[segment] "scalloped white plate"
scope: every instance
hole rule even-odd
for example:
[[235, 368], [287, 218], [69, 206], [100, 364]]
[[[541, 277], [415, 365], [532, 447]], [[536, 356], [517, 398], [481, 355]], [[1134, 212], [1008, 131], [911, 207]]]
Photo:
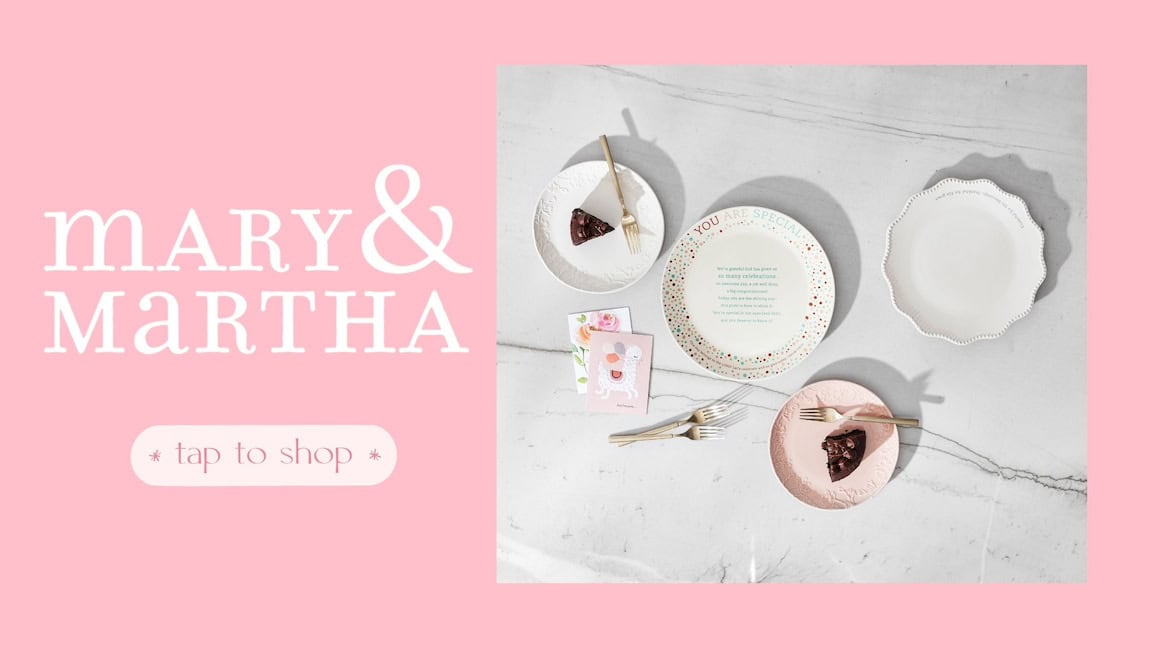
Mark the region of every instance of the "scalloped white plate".
[[901, 215], [889, 226], [883, 267], [895, 308], [910, 319], [921, 333], [962, 345], [978, 340], [996, 338], [1031, 310], [1037, 290], [1047, 274], [1043, 258], [1044, 239], [1042, 229], [1033, 221], [1023, 200], [1006, 192], [989, 180], [964, 180], [948, 178], [909, 198]]
[[[664, 231], [664, 216], [658, 200], [650, 185], [637, 173], [619, 163], [615, 165], [625, 200], [630, 212], [635, 215], [640, 229], [640, 254], [633, 255], [629, 251], [620, 226], [622, 214], [606, 161], [591, 161], [569, 166], [552, 179], [539, 198], [533, 222], [534, 240], [539, 256], [550, 273], [564, 284], [581, 291], [591, 293], [611, 293], [629, 287], [645, 275], [655, 262], [662, 246]], [[581, 208], [611, 225], [616, 230], [577, 246], [572, 244], [570, 236], [570, 221], [573, 208]]]

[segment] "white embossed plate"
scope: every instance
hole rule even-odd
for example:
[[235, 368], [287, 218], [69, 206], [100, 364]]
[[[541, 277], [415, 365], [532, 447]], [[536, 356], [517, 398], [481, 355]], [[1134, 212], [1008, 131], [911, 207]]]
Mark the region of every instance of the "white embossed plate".
[[[806, 407], [834, 407], [845, 415], [857, 414], [891, 417], [891, 413], [882, 401], [871, 391], [855, 383], [839, 380], [829, 380], [809, 384], [790, 398], [780, 409], [772, 427], [770, 449], [774, 470], [781, 483], [791, 494], [804, 503], [823, 509], [841, 509], [856, 505], [875, 495], [891, 479], [899, 454], [899, 438], [895, 426], [888, 424], [852, 422], [828, 423], [799, 420], [799, 409]], [[827, 435], [860, 428], [866, 432], [865, 454], [861, 464], [848, 476], [836, 482], [832, 481], [827, 468], [827, 454], [820, 446]]]
[[827, 330], [834, 307], [835, 287], [832, 271], [825, 252], [808, 230], [787, 215], [767, 208], [745, 206], [726, 209], [710, 215], [695, 224], [673, 246], [663, 276], [662, 294], [665, 320], [676, 343], [700, 366], [722, 377], [738, 379], [762, 379], [790, 369], [810, 354]]
[[[635, 283], [651, 268], [660, 252], [664, 233], [664, 216], [658, 200], [650, 185], [637, 173], [617, 163], [616, 168], [625, 200], [630, 212], [635, 215], [640, 229], [640, 254], [633, 255], [629, 251], [620, 226], [621, 208], [605, 161], [591, 161], [574, 165], [565, 169], [548, 184], [538, 201], [533, 222], [534, 238], [538, 254], [549, 272], [563, 283], [578, 290], [591, 293], [608, 293], [621, 290]], [[616, 230], [577, 246], [572, 244], [570, 234], [570, 219], [574, 208], [581, 208], [611, 225]]]
[[1002, 335], [1011, 324], [1028, 313], [1046, 273], [1043, 257], [1044, 239], [1042, 229], [1032, 220], [1023, 199], [1005, 192], [990, 180], [961, 180], [950, 177], [909, 198], [901, 215], [890, 225], [883, 267], [895, 308], [910, 319], [921, 333], [961, 345]]

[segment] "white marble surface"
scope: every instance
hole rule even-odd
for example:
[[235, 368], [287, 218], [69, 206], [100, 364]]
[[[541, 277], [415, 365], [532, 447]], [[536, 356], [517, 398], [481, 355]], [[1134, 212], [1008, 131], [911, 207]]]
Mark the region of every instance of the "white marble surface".
[[[497, 577], [499, 581], [880, 582], [1086, 581], [1086, 74], [1084, 68], [508, 67], [498, 74], [498, 266]], [[782, 376], [755, 383], [747, 417], [719, 443], [665, 442], [617, 449], [605, 442], [607, 434], [680, 415], [739, 386], [706, 374], [679, 350], [663, 324], [658, 287], [669, 245], [693, 222], [716, 208], [755, 203], [788, 213], [809, 228], [828, 251], [838, 281], [837, 305], [829, 335], [809, 358]], [[987, 177], [1024, 199], [1045, 231], [1048, 274], [1035, 309], [1000, 338], [963, 347], [921, 336], [892, 306], [880, 268], [886, 229], [910, 195], [944, 177]], [[627, 291], [605, 296], [581, 294], [558, 283], [536, 257], [529, 223], [540, 190], [562, 167], [601, 156], [595, 137], [608, 133], [618, 161], [637, 170], [654, 186], [666, 213], [666, 245], [653, 271]], [[897, 413], [922, 418], [923, 430], [903, 430], [897, 474], [876, 498], [850, 510], [822, 512], [793, 500], [773, 475], [767, 444], [773, 416], [788, 395], [816, 378], [852, 379], [876, 391]], [[568, 312], [614, 306], [631, 306], [635, 331], [656, 336], [650, 410], [645, 418], [586, 413], [573, 384], [564, 323]]]

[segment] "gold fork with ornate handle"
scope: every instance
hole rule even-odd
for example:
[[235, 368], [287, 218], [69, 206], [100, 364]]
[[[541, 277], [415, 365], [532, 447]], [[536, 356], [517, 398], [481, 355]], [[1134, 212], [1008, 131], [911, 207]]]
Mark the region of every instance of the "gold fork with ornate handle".
[[687, 418], [652, 428], [639, 433], [610, 435], [609, 441], [613, 443], [627, 444], [645, 437], [651, 436], [666, 432], [690, 423], [699, 425], [714, 422], [726, 416], [730, 405], [720, 402], [697, 409]]
[[684, 432], [663, 432], [658, 434], [639, 436], [634, 438], [622, 437], [616, 437], [612, 440], [620, 447], [631, 444], [636, 441], [643, 441], [665, 439], [670, 439], [678, 437], [684, 437], [694, 441], [707, 440], [718, 440], [724, 438], [724, 427], [714, 426], [694, 425]]
[[608, 166], [622, 211], [621, 225], [629, 251], [634, 255], [640, 253], [639, 227], [636, 219], [627, 208], [606, 136], [601, 134], [600, 141]]
[[830, 407], [813, 407], [809, 408], [802, 408], [799, 413], [799, 420], [833, 423], [843, 420], [862, 422], [887, 423], [905, 427], [919, 427], [919, 420], [910, 418], [886, 417], [859, 415], [845, 415]]

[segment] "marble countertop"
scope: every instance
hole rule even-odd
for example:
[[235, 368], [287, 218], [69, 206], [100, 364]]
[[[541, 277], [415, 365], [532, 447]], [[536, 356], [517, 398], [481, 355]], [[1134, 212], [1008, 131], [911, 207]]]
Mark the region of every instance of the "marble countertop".
[[[834, 67], [504, 67], [498, 74], [497, 579], [502, 582], [851, 582], [1078, 582], [1086, 580], [1086, 70], [1081, 67], [838, 68]], [[757, 382], [743, 402], [750, 412], [720, 443], [658, 442], [621, 449], [606, 443], [607, 434], [669, 419], [732, 391], [740, 384], [708, 375], [678, 348], [663, 323], [658, 281], [670, 246], [693, 222], [716, 209], [745, 203], [775, 208], [803, 223], [826, 248], [837, 282], [837, 303], [828, 334], [811, 356], [781, 376]], [[945, 177], [988, 178], [1024, 199], [1045, 233], [1047, 274], [1034, 309], [1001, 337], [961, 347], [922, 335], [893, 308], [881, 270], [886, 230], [909, 196]], [[562, 285], [547, 272], [535, 253], [530, 223], [539, 192], [562, 167], [601, 157], [596, 137], [608, 133], [616, 160], [640, 172], [654, 188], [665, 211], [665, 246], [653, 270], [631, 288], [611, 295], [585, 295]], [[873, 499], [848, 510], [816, 510], [792, 498], [773, 474], [768, 445], [773, 418], [788, 396], [815, 379], [849, 379], [871, 388], [898, 414], [920, 418], [924, 428], [902, 430], [899, 462], [893, 480]], [[644, 417], [587, 413], [574, 385], [567, 344], [566, 313], [618, 306], [630, 306], [634, 331], [655, 336], [649, 413]]]

